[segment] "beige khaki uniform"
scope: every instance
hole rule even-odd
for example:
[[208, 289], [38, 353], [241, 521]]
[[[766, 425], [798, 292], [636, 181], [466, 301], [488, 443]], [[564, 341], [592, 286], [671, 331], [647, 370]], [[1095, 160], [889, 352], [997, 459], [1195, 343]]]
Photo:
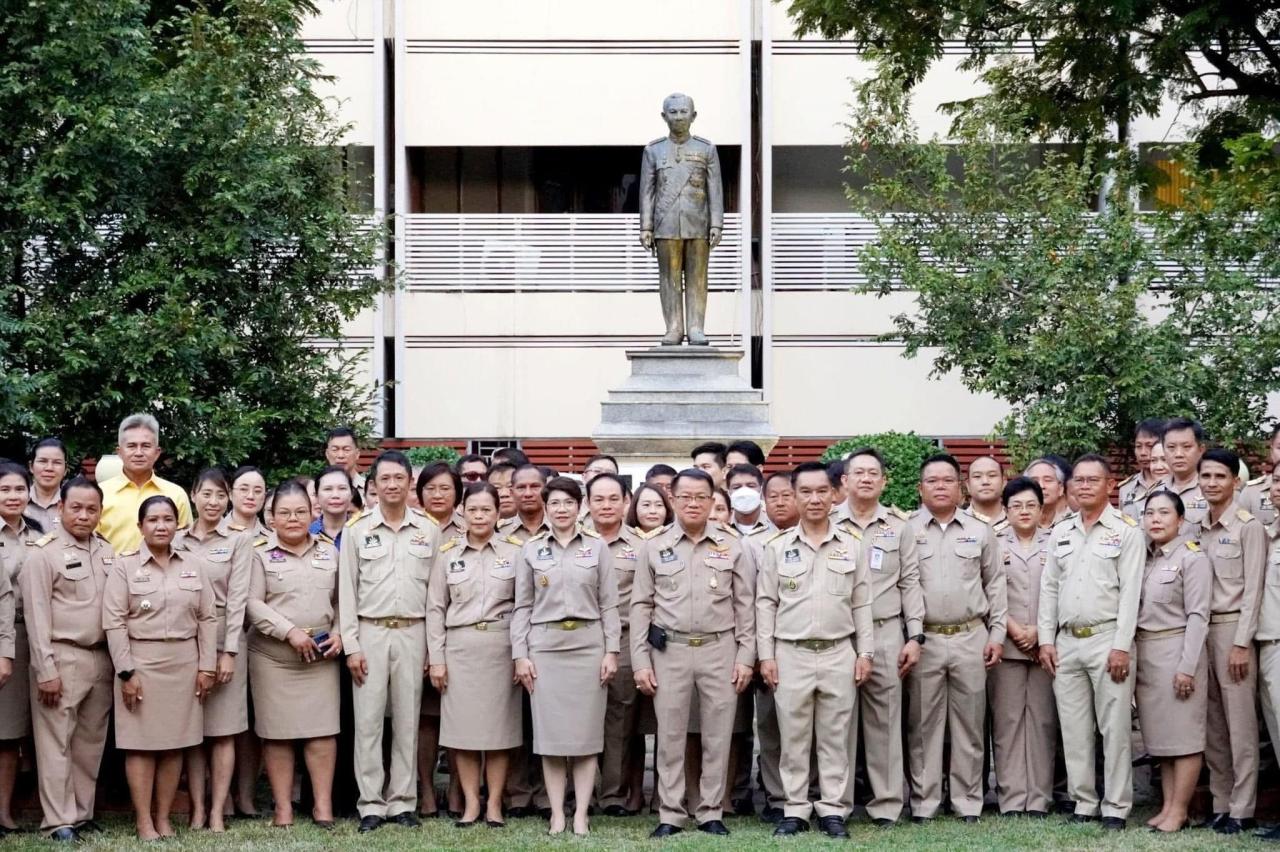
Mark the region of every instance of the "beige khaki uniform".
[[[908, 529], [908, 516], [900, 510], [877, 505], [873, 518], [864, 528], [857, 523], [848, 504], [843, 502], [832, 516], [843, 529], [860, 534], [867, 558], [872, 595], [872, 612], [875, 637], [875, 655], [871, 676], [858, 691], [861, 731], [871, 797], [866, 807], [869, 818], [897, 820], [902, 812], [905, 775], [902, 732], [903, 682], [898, 675], [898, 662], [906, 637], [923, 634], [925, 611], [915, 533]], [[854, 765], [858, 748], [859, 725], [854, 724], [849, 733], [850, 767]], [[846, 812], [852, 813], [854, 805], [854, 786], [851, 778], [843, 800]]]
[[1162, 480], [1144, 481], [1141, 473], [1136, 473], [1120, 483], [1118, 490], [1119, 502], [1122, 513], [1136, 520], [1141, 520], [1146, 498], [1154, 491], [1167, 486]]
[[1274, 522], [1269, 530], [1269, 547], [1256, 640], [1258, 648], [1258, 659], [1260, 701], [1272, 744], [1280, 743], [1280, 721], [1276, 718], [1280, 708], [1280, 522]]
[[[13, 658], [12, 675], [6, 684], [0, 687], [0, 741], [21, 739], [31, 734], [30, 685], [29, 678], [30, 656], [20, 582], [21, 571], [31, 545], [39, 538], [40, 534], [21, 520], [17, 533], [5, 523], [0, 522], [0, 572], [5, 575], [10, 592], [7, 618], [11, 642], [7, 654], [0, 640], [0, 655]], [[0, 637], [6, 628], [0, 625]]]
[[336, 658], [304, 662], [286, 639], [295, 627], [314, 639], [324, 634], [339, 635], [338, 551], [326, 537], [310, 536], [298, 554], [283, 547], [273, 533], [257, 541], [251, 553], [250, 587], [247, 599], [248, 613], [255, 629], [247, 645], [255, 713], [254, 730], [263, 739], [282, 740], [307, 739], [337, 735], [340, 727], [340, 661]]
[[1209, 508], [1208, 503], [1201, 491], [1197, 477], [1181, 487], [1170, 482], [1163, 486], [1179, 495], [1184, 504], [1185, 514], [1180, 530], [1180, 535], [1184, 536], [1193, 535], [1198, 532], [1198, 525], [1208, 516]]
[[1275, 472], [1250, 481], [1241, 493], [1239, 500], [1240, 506], [1255, 516], [1264, 526], [1269, 527], [1275, 523], [1280, 514], [1270, 498], [1270, 492]]
[[856, 655], [874, 653], [870, 581], [861, 537], [830, 523], [822, 541], [807, 540], [799, 526], [773, 537], [765, 551], [764, 565], [757, 580], [756, 617], [758, 659], [777, 661], [779, 683], [774, 695], [782, 743], [780, 770], [786, 797], [785, 816], [808, 820], [815, 808], [809, 800], [810, 747], [816, 740], [820, 798], [815, 807], [819, 817], [848, 815], [843, 801], [852, 770], [848, 749], [848, 731], [857, 725], [856, 687], [853, 678]]
[[[776, 715], [767, 707], [774, 723], [767, 728], [759, 723], [761, 696], [766, 695], [765, 704], [771, 704], [772, 697], [756, 677], [747, 691], [740, 695], [736, 712], [733, 743], [735, 775], [730, 781], [730, 801], [752, 800], [751, 775], [755, 752], [754, 737], [759, 736], [762, 765], [768, 755], [773, 761], [772, 774], [776, 777], [779, 748]], [[745, 529], [734, 521], [733, 529], [740, 534], [745, 550], [751, 551], [757, 574], [763, 563], [763, 549], [765, 542], [779, 531], [768, 518], [762, 504], [756, 522]], [[762, 770], [762, 785], [765, 789], [766, 801], [769, 801], [769, 790], [763, 783]], [[691, 730], [696, 721], [691, 716]], [[780, 798], [776, 806], [781, 807], [782, 802]], [[780, 794], [780, 788], [773, 789]]]
[[911, 803], [913, 817], [934, 818], [941, 804], [945, 731], [950, 737], [950, 798], [954, 812], [962, 816], [979, 815], [982, 807], [982, 774], [986, 705], [986, 673], [983, 653], [987, 644], [1003, 644], [1005, 639], [1006, 581], [990, 526], [958, 510], [945, 529], [926, 509], [912, 516], [909, 528], [916, 542], [925, 608], [924, 632], [927, 638], [919, 662], [908, 676]]
[[60, 493], [57, 493], [52, 501], [46, 504], [40, 503], [36, 497], [34, 488], [31, 493], [31, 497], [24, 515], [34, 519], [39, 522], [46, 533], [52, 531], [61, 526], [61, 508], [62, 502]]
[[[1146, 550], [1142, 533], [1131, 519], [1109, 505], [1087, 534], [1078, 513], [1054, 527], [1049, 555], [1042, 577], [1038, 632], [1041, 645], [1056, 645], [1059, 661], [1054, 687], [1065, 752], [1069, 787], [1079, 815], [1127, 818], [1132, 805], [1133, 789], [1131, 757], [1131, 706], [1135, 681], [1131, 656], [1129, 677], [1117, 685], [1107, 671], [1108, 656], [1115, 649], [1132, 655]], [[1106, 799], [1100, 803], [1095, 781], [1095, 734], [1099, 731], [1103, 739]]]
[[[1020, 650], [1010, 637], [1006, 636], [1001, 663], [988, 672], [988, 694], [991, 707], [995, 770], [1000, 812], [1049, 812], [1052, 801], [1058, 728], [1052, 678], [1039, 665], [1037, 660]], [[1047, 560], [1051, 531], [1039, 528], [1030, 546], [1025, 548], [1012, 528], [1007, 527], [998, 537], [999, 550], [1007, 581], [1008, 620], [1033, 629], [1037, 625], [1042, 570]]]
[[[1136, 700], [1145, 749], [1150, 755], [1161, 758], [1197, 754], [1205, 751], [1208, 696], [1208, 656], [1205, 651], [1209, 625], [1213, 575], [1209, 562], [1195, 542], [1177, 539], [1159, 547], [1149, 544], [1137, 627], [1137, 667]], [[1178, 673], [1195, 679], [1192, 695], [1185, 697], [1176, 692], [1173, 684]]]
[[618, 598], [617, 605], [620, 627], [618, 673], [609, 685], [604, 724], [604, 740], [600, 769], [599, 807], [624, 806], [628, 796], [627, 782], [630, 767], [628, 754], [632, 738], [639, 735], [639, 709], [642, 696], [635, 687], [631, 654], [630, 613], [631, 598], [637, 567], [644, 562], [644, 553], [648, 536], [623, 524], [615, 538], [606, 539], [616, 580]]
[[[1259, 738], [1256, 708], [1257, 664], [1253, 642], [1257, 629], [1268, 547], [1266, 530], [1258, 520], [1234, 502], [1215, 523], [1205, 516], [1199, 532], [1200, 545], [1212, 564], [1214, 579], [1208, 639], [1209, 668], [1206, 764], [1209, 770], [1214, 813], [1227, 813], [1235, 819], [1253, 818], [1256, 802]], [[1233, 647], [1248, 649], [1249, 672], [1241, 682], [1234, 682], [1228, 670], [1228, 657]]]
[[[114, 563], [114, 554], [106, 540], [94, 534], [85, 542], [77, 541], [59, 526], [39, 539], [29, 554], [20, 577], [31, 656], [32, 711], [43, 831], [50, 832], [93, 819], [98, 776], [111, 712], [113, 671], [102, 625], [102, 599], [108, 573]], [[48, 707], [39, 700], [37, 684], [57, 679], [61, 681], [61, 697], [56, 707]]]
[[[736, 534], [710, 521], [701, 536], [693, 538], [677, 523], [662, 529], [649, 540], [644, 562], [637, 569], [632, 595], [631, 628], [633, 669], [652, 669], [658, 685], [654, 700], [658, 729], [656, 755], [661, 822], [681, 826], [686, 821], [684, 759], [691, 696], [696, 690], [700, 703], [702, 752], [701, 799], [694, 814], [698, 824], [720, 819], [736, 698], [732, 680], [734, 664], [755, 665], [754, 578]], [[669, 639], [664, 651], [653, 650], [647, 642], [650, 625], [666, 630]]]
[[[439, 544], [437, 523], [421, 512], [406, 507], [403, 521], [397, 530], [384, 519], [380, 506], [353, 519], [343, 532], [339, 565], [339, 599], [340, 631], [347, 656], [364, 653], [369, 671], [363, 686], [353, 686], [353, 706], [356, 726], [354, 760], [359, 792], [358, 810], [361, 816], [393, 817], [405, 812], [414, 813], [417, 801], [417, 739], [426, 652], [425, 616], [429, 572]], [[384, 722], [389, 708], [393, 735], [389, 773], [384, 771], [382, 753]]]

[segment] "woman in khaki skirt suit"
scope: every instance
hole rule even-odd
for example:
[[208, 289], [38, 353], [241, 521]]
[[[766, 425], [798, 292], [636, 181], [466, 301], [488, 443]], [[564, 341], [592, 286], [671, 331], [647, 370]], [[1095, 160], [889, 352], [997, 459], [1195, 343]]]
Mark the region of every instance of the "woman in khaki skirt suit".
[[7, 655], [0, 641], [0, 653], [8, 663], [9, 674], [7, 678], [0, 677], [0, 836], [17, 829], [11, 806], [19, 759], [19, 742], [31, 734], [29, 669], [30, 658], [18, 581], [27, 542], [36, 540], [43, 530], [39, 522], [23, 514], [27, 510], [33, 479], [27, 469], [15, 463], [3, 462], [0, 466], [0, 570], [6, 574], [11, 592], [13, 625], [13, 646]]
[[491, 827], [503, 827], [502, 801], [509, 765], [508, 750], [523, 745], [521, 697], [511, 662], [510, 615], [513, 607], [515, 568], [519, 553], [519, 539], [496, 536], [499, 497], [496, 488], [486, 482], [466, 486], [463, 507], [468, 532], [442, 544], [433, 563], [428, 588], [426, 623], [430, 679], [442, 696], [440, 742], [454, 757], [464, 799], [462, 817], [454, 824], [459, 827], [474, 826], [481, 816], [480, 781], [482, 757], [487, 791], [484, 822]]
[[182, 769], [183, 750], [202, 743], [204, 737], [202, 703], [214, 687], [217, 652], [217, 624], [212, 585], [205, 576], [201, 560], [171, 546], [177, 531], [177, 507], [167, 496], [152, 496], [142, 502], [138, 515], [143, 542], [137, 550], [120, 554], [103, 591], [103, 626], [118, 679], [114, 706], [116, 747], [126, 751], [125, 765], [139, 840], [176, 836], [168, 818]]
[[1136, 635], [1136, 697], [1142, 734], [1148, 754], [1161, 759], [1163, 809], [1147, 823], [1157, 832], [1176, 832], [1187, 825], [1189, 805], [1199, 776], [1206, 739], [1208, 656], [1205, 650], [1212, 592], [1213, 572], [1209, 562], [1196, 543], [1178, 535], [1186, 510], [1178, 494], [1162, 489], [1148, 496], [1142, 517], [1149, 541], [1148, 557], [1144, 572]]
[[[204, 561], [205, 576], [212, 588], [218, 623], [217, 685], [203, 706], [205, 743], [187, 751], [187, 774], [191, 805], [190, 827], [207, 828], [216, 833], [225, 832], [224, 809], [229, 795], [235, 764], [234, 737], [249, 728], [247, 701], [248, 665], [243, 646], [252, 549], [249, 538], [230, 529], [226, 513], [229, 503], [229, 485], [222, 470], [210, 467], [198, 475], [190, 492], [196, 517], [192, 528], [177, 535], [173, 549], [188, 552]], [[210, 773], [211, 791], [206, 808], [206, 771]]]
[[[446, 462], [435, 462], [425, 466], [417, 477], [415, 492], [423, 511], [440, 526], [440, 542], [446, 542], [466, 532], [464, 524], [456, 513], [462, 498], [462, 483], [458, 474]], [[424, 685], [420, 715], [418, 749], [419, 782], [420, 786], [419, 807], [421, 817], [431, 818], [438, 815], [438, 805], [434, 782], [434, 773], [438, 756], [441, 707], [441, 696], [428, 679]], [[456, 770], [451, 770], [451, 778], [456, 778]]]
[[600, 536], [577, 523], [583, 493], [575, 480], [560, 476], [550, 479], [541, 492], [552, 531], [530, 539], [523, 547], [516, 575], [516, 600], [512, 625], [512, 653], [518, 678], [531, 697], [535, 753], [542, 756], [544, 779], [552, 812], [549, 834], [559, 834], [565, 830], [564, 806], [567, 771], [572, 771], [576, 801], [573, 830], [578, 835], [588, 834], [587, 813], [594, 785], [597, 756], [603, 749], [603, 728], [608, 683], [617, 673], [620, 632], [617, 584], [610, 551]]
[[250, 621], [256, 629], [249, 641], [250, 684], [255, 704], [255, 732], [263, 740], [266, 769], [274, 800], [273, 826], [291, 826], [295, 741], [303, 740], [303, 754], [313, 792], [312, 822], [328, 831], [334, 827], [332, 796], [340, 707], [338, 657], [343, 645], [336, 631], [338, 548], [309, 533], [313, 509], [305, 486], [288, 479], [274, 491], [271, 518], [274, 531], [253, 549], [248, 606]]

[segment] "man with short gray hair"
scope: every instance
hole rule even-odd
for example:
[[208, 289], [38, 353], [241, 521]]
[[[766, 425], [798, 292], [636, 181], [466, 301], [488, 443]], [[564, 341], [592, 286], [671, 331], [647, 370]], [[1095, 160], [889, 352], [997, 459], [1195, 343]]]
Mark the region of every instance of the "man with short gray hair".
[[185, 528], [192, 523], [191, 508], [185, 491], [181, 486], [155, 475], [154, 467], [161, 454], [159, 423], [150, 414], [134, 414], [125, 418], [119, 426], [117, 452], [123, 464], [122, 474], [99, 483], [103, 493], [102, 515], [97, 531], [109, 541], [116, 553], [128, 553], [136, 550], [142, 540], [137, 521], [137, 512], [142, 502], [152, 496], [162, 495], [171, 498], [177, 507], [179, 526]]

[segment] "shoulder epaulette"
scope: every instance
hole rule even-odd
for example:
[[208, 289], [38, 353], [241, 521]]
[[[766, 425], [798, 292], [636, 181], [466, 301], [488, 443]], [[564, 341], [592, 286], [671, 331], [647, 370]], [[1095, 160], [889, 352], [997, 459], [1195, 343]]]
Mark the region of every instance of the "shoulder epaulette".
[[523, 544], [523, 543], [520, 539], [513, 535], [508, 535], [502, 540], [508, 543], [519, 546]]
[[1138, 521], [1128, 515], [1122, 515], [1121, 517], [1125, 523], [1131, 527], [1138, 527]]
[[1237, 517], [1242, 521], [1246, 522], [1253, 519], [1254, 515], [1245, 509], [1242, 508], [1237, 510]]
[[1126, 478], [1119, 483], [1117, 487], [1123, 487], [1134, 481], [1140, 475], [1136, 473]]
[[366, 511], [358, 514], [349, 520], [345, 525], [347, 527], [352, 527], [360, 520], [367, 516], [370, 512]]
[[894, 515], [900, 519], [905, 521], [910, 520], [910, 516], [908, 513], [896, 506], [892, 506], [890, 509], [890, 513]]
[[722, 530], [729, 535], [734, 538], [741, 538], [741, 535], [739, 531], [731, 526], [726, 526], [722, 525]]
[[765, 545], [771, 544], [771, 543], [787, 534], [787, 530], [780, 530], [775, 534], [765, 541]]
[[34, 546], [43, 547], [56, 539], [56, 532], [50, 531], [34, 542]]
[[712, 143], [706, 138], [690, 134], [690, 139], [695, 139], [704, 143], [711, 145]]
[[130, 557], [138, 554], [140, 550], [136, 549], [126, 551], [119, 554], [122, 557]]
[[664, 136], [655, 139], [648, 143], [650, 146], [658, 143], [668, 138], [668, 137]]
[[[335, 544], [334, 540], [325, 532], [322, 531], [316, 534], [317, 540], [333, 545]], [[266, 539], [263, 538], [258, 540], [265, 543]]]
[[580, 533], [585, 536], [599, 539], [601, 537], [599, 533], [591, 529], [589, 529], [584, 526], [579, 529]]
[[1265, 484], [1267, 479], [1267, 475], [1263, 475], [1258, 477], [1247, 482], [1247, 486], [1252, 486]]
[[1198, 553], [1201, 549], [1198, 543], [1192, 540], [1187, 540], [1185, 544], [1188, 550]]
[[253, 546], [255, 547], [259, 547], [266, 544], [268, 542], [268, 538], [264, 536], [254, 539]]
[[630, 528], [634, 534], [642, 540], [646, 540], [656, 535], [662, 528], [655, 528], [654, 530], [644, 531], [635, 527]]
[[438, 552], [442, 553], [447, 551], [451, 549], [458, 543], [458, 539], [452, 539], [440, 546], [440, 547]]
[[537, 541], [548, 538], [551, 534], [549, 530], [544, 530], [531, 537], [524, 542], [527, 544], [528, 542]]

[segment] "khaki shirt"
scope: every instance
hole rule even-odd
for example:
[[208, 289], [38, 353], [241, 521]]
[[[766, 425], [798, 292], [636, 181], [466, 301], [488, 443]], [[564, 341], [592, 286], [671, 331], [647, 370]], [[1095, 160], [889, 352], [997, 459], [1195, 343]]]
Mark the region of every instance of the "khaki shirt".
[[428, 590], [426, 626], [429, 659], [438, 664], [444, 663], [448, 629], [509, 620], [514, 606], [516, 569], [521, 547], [518, 538], [494, 536], [478, 547], [470, 543], [465, 534], [442, 544], [432, 564]]
[[205, 567], [198, 557], [183, 551], [171, 551], [167, 569], [158, 564], [144, 543], [139, 549], [120, 554], [108, 576], [103, 595], [102, 623], [116, 671], [134, 670], [135, 666], [131, 653], [131, 642], [145, 640], [197, 640], [199, 671], [215, 672], [217, 622], [211, 585], [205, 578]]
[[958, 625], [980, 618], [985, 622], [988, 632], [988, 644], [1003, 644], [1006, 637], [1007, 590], [1006, 579], [992, 532], [987, 524], [958, 510], [945, 528], [925, 509], [919, 509], [912, 517], [908, 528], [914, 537], [918, 557], [927, 625]]
[[999, 534], [1009, 527], [1008, 519], [1005, 510], [1001, 507], [998, 514], [990, 516], [979, 511], [971, 504], [964, 507], [960, 510], [966, 514], [989, 525], [994, 533]]
[[33, 488], [27, 508], [24, 514], [40, 523], [46, 533], [61, 526], [61, 507], [62, 503], [60, 492], [56, 494], [52, 501], [47, 504], [39, 503]]
[[[1269, 544], [1269, 550], [1258, 627], [1255, 639], [1259, 641], [1270, 641], [1280, 639], [1280, 534], [1272, 534]], [[1272, 526], [1276, 533], [1280, 533], [1280, 524]]]
[[1213, 590], [1211, 608], [1213, 614], [1239, 613], [1240, 617], [1234, 634], [1233, 645], [1250, 647], [1256, 635], [1268, 549], [1268, 535], [1262, 524], [1234, 501], [1215, 524], [1206, 516], [1201, 523], [1198, 536], [1200, 545], [1213, 568]]
[[280, 544], [273, 532], [255, 544], [250, 553], [249, 582], [247, 605], [249, 617], [257, 631], [283, 642], [290, 630], [296, 627], [314, 634], [331, 632], [338, 621], [339, 596], [337, 589], [339, 555], [334, 545], [310, 535], [300, 554], [296, 554]]
[[1086, 534], [1080, 514], [1074, 514], [1054, 527], [1047, 561], [1042, 575], [1038, 632], [1041, 645], [1054, 645], [1060, 628], [1093, 626], [1112, 621], [1116, 623], [1112, 649], [1129, 652], [1134, 642], [1146, 549], [1144, 537], [1136, 522], [1113, 507], [1107, 505], [1099, 519]]
[[877, 621], [900, 617], [904, 619], [907, 636], [916, 636], [923, 632], [925, 609], [915, 535], [908, 528], [908, 516], [903, 511], [878, 504], [872, 520], [865, 527], [859, 526], [847, 502], [839, 504], [831, 518], [845, 530], [859, 534], [866, 550], [872, 594], [872, 617]]
[[102, 624], [102, 600], [108, 574], [115, 562], [114, 553], [105, 539], [95, 534], [87, 541], [79, 542], [59, 526], [38, 539], [28, 554], [20, 578], [33, 671], [37, 682], [48, 681], [59, 676], [54, 660], [53, 642], [65, 642], [88, 648], [105, 645], [106, 637]]
[[1145, 500], [1154, 491], [1167, 485], [1159, 479], [1148, 482], [1144, 481], [1142, 475], [1138, 473], [1131, 476], [1125, 480], [1119, 485], [1118, 492], [1121, 513], [1140, 521], [1145, 505]]
[[437, 522], [420, 512], [406, 506], [404, 519], [397, 530], [383, 519], [380, 505], [349, 521], [343, 533], [339, 563], [339, 594], [340, 632], [346, 654], [360, 653], [359, 634], [359, 618], [425, 618], [427, 590], [431, 564], [439, 545]]
[[1239, 498], [1240, 505], [1256, 517], [1266, 526], [1270, 526], [1275, 523], [1280, 514], [1272, 503], [1270, 493], [1275, 473], [1251, 480], [1242, 492]]
[[874, 652], [875, 640], [871, 608], [872, 592], [868, 573], [866, 553], [858, 536], [829, 522], [826, 534], [821, 541], [814, 542], [805, 537], [800, 526], [774, 536], [765, 548], [763, 566], [757, 579], [756, 596], [756, 629], [758, 657], [762, 660], [775, 659], [775, 641], [824, 640], [853, 639], [859, 653]]
[[736, 535], [710, 520], [699, 538], [687, 534], [678, 522], [660, 529], [649, 539], [643, 561], [637, 567], [631, 605], [631, 633], [633, 670], [652, 668], [648, 632], [651, 625], [683, 633], [706, 634], [732, 630], [737, 645], [736, 664], [754, 666], [756, 649], [754, 599], [756, 577]]
[[1203, 495], [1197, 477], [1189, 483], [1182, 486], [1177, 486], [1171, 482], [1167, 483], [1166, 487], [1179, 495], [1184, 504], [1185, 513], [1183, 523], [1180, 529], [1180, 535], [1184, 536], [1194, 534], [1202, 520], [1206, 518], [1209, 512], [1209, 507], [1207, 501]]
[[542, 519], [536, 528], [531, 531], [524, 526], [518, 514], [499, 523], [497, 530], [498, 534], [504, 537], [513, 536], [520, 540], [521, 545], [536, 536], [552, 531], [544, 511]]
[[269, 535], [272, 531], [260, 521], [256, 520], [250, 526], [246, 526], [237, 522], [231, 520], [231, 515], [225, 516], [221, 528], [225, 530], [227, 534], [238, 535], [244, 535], [253, 540]]
[[1212, 589], [1212, 570], [1208, 560], [1195, 542], [1179, 538], [1161, 547], [1149, 546], [1143, 577], [1143, 584], [1137, 625], [1140, 631], [1165, 631], [1185, 628], [1182, 653], [1177, 667], [1177, 672], [1194, 678], [1200, 656], [1204, 651], [1208, 630]]
[[621, 629], [624, 634], [629, 631], [632, 594], [637, 567], [643, 563], [648, 535], [623, 524], [615, 538], [606, 540], [610, 553], [616, 579], [618, 595], [618, 613]]
[[[17, 532], [0, 520], [0, 573], [4, 573], [9, 591], [9, 604], [0, 603], [0, 622], [4, 620], [6, 611], [10, 631], [8, 641], [12, 643], [15, 637], [13, 625], [24, 621], [24, 610], [20, 582], [20, 574], [30, 546], [34, 544], [40, 534], [27, 524], [25, 520], [20, 520]], [[0, 623], [0, 656], [14, 657], [15, 650], [11, 643], [6, 654], [4, 650], [4, 626]]]
[[515, 604], [512, 614], [512, 658], [517, 659], [529, 657], [529, 634], [533, 625], [569, 620], [601, 621], [606, 653], [618, 653], [621, 629], [617, 611], [618, 599], [617, 583], [610, 549], [600, 536], [579, 526], [565, 547], [551, 534], [537, 536], [524, 544], [517, 566], [515, 585]]
[[241, 652], [245, 629], [250, 580], [253, 543], [248, 536], [233, 530], [226, 517], [215, 530], [202, 538], [198, 537], [193, 528], [179, 533], [174, 542], [174, 549], [191, 552], [204, 560], [207, 578], [213, 589], [215, 608], [219, 617], [218, 650], [235, 655]]
[[0, 566], [0, 656], [11, 660], [16, 657], [15, 594], [8, 572]]
[[[1038, 622], [1041, 576], [1047, 560], [1051, 531], [1041, 528], [1037, 528], [1033, 542], [1026, 550], [1012, 527], [1006, 527], [997, 537], [1000, 558], [1006, 577], [1008, 617], [1024, 627], [1036, 626]], [[1003, 655], [1004, 659], [1031, 660], [1010, 638], [1006, 637]]]

